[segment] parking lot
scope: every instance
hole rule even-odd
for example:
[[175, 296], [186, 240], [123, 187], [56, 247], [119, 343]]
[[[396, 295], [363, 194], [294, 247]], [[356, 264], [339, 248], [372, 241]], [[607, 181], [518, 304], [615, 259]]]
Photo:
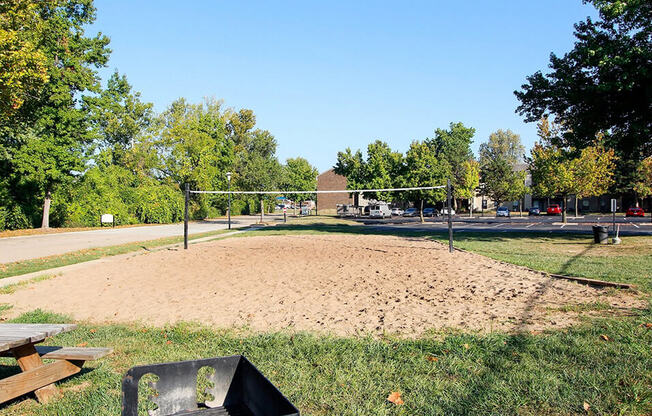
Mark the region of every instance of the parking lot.
[[[513, 213], [511, 217], [476, 216], [472, 218], [462, 215], [453, 215], [453, 227], [456, 232], [490, 231], [495, 232], [551, 232], [592, 233], [592, 225], [601, 225], [609, 227], [610, 233], [612, 226], [612, 218], [610, 214], [598, 215], [590, 215], [578, 217], [567, 217], [567, 223], [562, 222], [561, 216], [528, 216], [525, 212], [522, 218]], [[419, 217], [394, 217], [385, 219], [374, 219], [366, 217], [352, 218], [352, 220], [364, 223], [366, 225], [380, 227], [405, 228], [419, 230], [447, 229], [447, 216], [425, 217], [425, 223], [421, 223]], [[650, 217], [630, 217], [616, 216], [616, 227], [620, 229], [620, 235], [652, 235], [652, 223]]]

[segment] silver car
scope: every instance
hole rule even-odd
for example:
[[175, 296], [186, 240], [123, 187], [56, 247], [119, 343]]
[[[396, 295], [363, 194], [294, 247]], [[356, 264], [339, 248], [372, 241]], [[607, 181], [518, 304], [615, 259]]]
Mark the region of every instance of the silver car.
[[499, 207], [496, 212], [496, 217], [510, 217], [510, 212], [508, 208], [506, 207]]

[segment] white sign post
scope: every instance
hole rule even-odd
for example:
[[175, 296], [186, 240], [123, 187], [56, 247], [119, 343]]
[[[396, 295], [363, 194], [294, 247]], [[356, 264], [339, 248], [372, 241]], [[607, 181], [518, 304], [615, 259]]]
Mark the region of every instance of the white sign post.
[[615, 218], [615, 214], [617, 210], [617, 200], [615, 199], [611, 199], [611, 203], [612, 221], [612, 230], [613, 236], [615, 239], [616, 235]]
[[115, 222], [114, 217], [112, 214], [102, 214], [101, 217], [101, 225], [105, 224], [107, 223], [112, 224], [113, 228], [115, 226]]

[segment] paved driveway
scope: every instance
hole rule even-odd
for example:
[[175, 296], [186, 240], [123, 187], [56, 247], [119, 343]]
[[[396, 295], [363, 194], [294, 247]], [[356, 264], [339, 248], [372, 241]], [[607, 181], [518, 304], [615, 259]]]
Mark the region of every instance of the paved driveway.
[[[85, 249], [109, 246], [175, 236], [183, 236], [183, 223], [177, 224], [142, 226], [126, 228], [110, 228], [99, 230], [14, 237], [0, 238], [0, 264], [65, 253]], [[211, 220], [191, 223], [189, 227], [190, 234], [226, 229], [227, 225], [226, 220]], [[241, 216], [232, 218], [232, 228], [244, 227], [254, 223], [260, 218], [257, 216]], [[278, 216], [266, 216], [266, 220], [283, 220]]]

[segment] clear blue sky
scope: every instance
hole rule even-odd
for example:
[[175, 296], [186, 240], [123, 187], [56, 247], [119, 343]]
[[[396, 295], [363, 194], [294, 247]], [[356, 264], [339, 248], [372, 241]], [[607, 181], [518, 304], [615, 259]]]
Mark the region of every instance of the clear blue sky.
[[253, 109], [257, 117], [258, 127], [271, 131], [277, 139], [279, 159], [303, 155], [322, 172], [334, 165], [337, 152], [347, 147], [362, 148], [375, 139], [386, 140], [392, 148], [405, 152], [412, 140], [432, 137], [435, 128], [446, 128], [450, 122], [460, 122], [476, 128], [473, 151], [496, 129], [510, 129], [519, 134], [528, 149], [535, 140], [535, 125], [525, 123], [514, 111], [518, 103], [513, 94], [531, 73], [546, 69], [550, 52], [563, 53], [573, 46], [572, 24], [596, 12], [579, 0], [417, 1], [396, 2], [366, 1], [153, 1], [95, 0], [99, 18], [88, 33], [98, 30], [110, 37], [113, 51], [105, 77], [115, 69], [126, 74], [133, 86], [161, 112], [179, 96], [196, 103], [204, 97], [222, 98], [228, 107]]

